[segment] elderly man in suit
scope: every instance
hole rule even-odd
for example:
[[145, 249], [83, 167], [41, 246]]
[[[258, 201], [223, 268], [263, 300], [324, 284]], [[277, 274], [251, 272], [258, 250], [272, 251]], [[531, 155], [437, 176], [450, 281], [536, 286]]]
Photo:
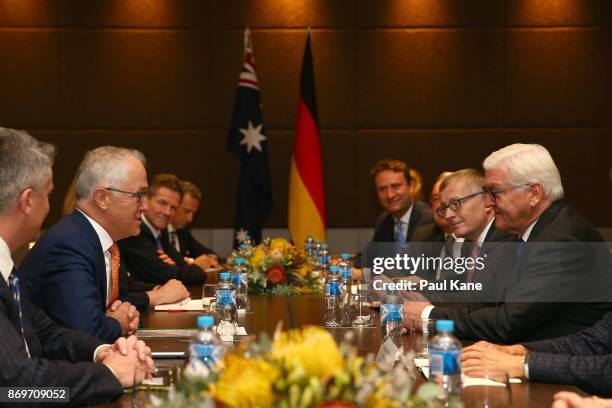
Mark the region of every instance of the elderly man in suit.
[[[540, 145], [514, 144], [492, 153], [483, 163], [485, 171], [484, 191], [485, 204], [494, 211], [496, 227], [512, 234], [519, 239], [502, 264], [506, 266], [507, 289], [501, 302], [475, 309], [457, 308], [433, 308], [430, 318], [454, 320], [456, 335], [461, 338], [486, 340], [505, 343], [545, 339], [574, 333], [592, 325], [610, 308], [604, 288], [610, 284], [610, 271], [601, 265], [606, 262], [607, 250], [603, 253], [587, 243], [602, 242], [602, 237], [593, 227], [562, 200], [563, 192], [559, 171], [548, 151]], [[421, 317], [426, 304], [406, 302], [405, 318], [412, 319]], [[585, 294], [585, 285], [593, 288]]]
[[148, 348], [133, 336], [127, 339], [122, 338], [111, 346], [85, 333], [60, 327], [41, 310], [33, 306], [21, 292], [21, 287], [25, 282], [17, 276], [11, 254], [35, 238], [49, 209], [48, 196], [52, 188], [52, 163], [55, 150], [53, 146], [40, 142], [23, 132], [0, 128], [0, 246], [0, 354], [2, 361], [0, 365], [0, 387], [69, 387], [70, 404], [100, 403], [119, 397], [123, 392], [123, 388], [133, 385], [135, 368], [139, 366], [144, 368], [143, 373], [151, 370], [153, 365]]
[[135, 333], [139, 322], [139, 313], [133, 305], [119, 300], [119, 278], [120, 256], [116, 241], [138, 233], [140, 225], [139, 217], [142, 210], [142, 198], [147, 189], [147, 183], [144, 158], [140, 152], [106, 145], [88, 152], [78, 170], [76, 178], [76, 209], [48, 230], [27, 255], [20, 267], [20, 276], [24, 281], [23, 287], [33, 303], [45, 311], [59, 324], [68, 328], [79, 329], [107, 341], [113, 341], [123, 335]]
[[141, 281], [162, 284], [171, 279], [176, 279], [188, 285], [202, 283], [207, 279], [206, 270], [216, 264], [205, 254], [195, 258], [192, 262], [187, 262], [163, 237], [172, 216], [180, 204], [183, 193], [177, 177], [171, 174], [159, 174], [153, 178], [150, 188], [145, 197], [144, 210], [141, 216], [142, 224], [138, 235], [119, 241], [121, 252], [127, 262], [127, 266], [135, 278]]

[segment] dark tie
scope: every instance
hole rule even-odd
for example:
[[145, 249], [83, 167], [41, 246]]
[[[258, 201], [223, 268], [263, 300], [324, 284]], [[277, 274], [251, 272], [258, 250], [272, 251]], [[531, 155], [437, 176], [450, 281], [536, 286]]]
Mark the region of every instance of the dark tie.
[[400, 220], [397, 220], [395, 224], [395, 242], [402, 244], [406, 242], [404, 233], [403, 232], [402, 227], [404, 223]]
[[29, 358], [31, 357], [28, 345], [25, 336], [24, 331], [23, 316], [20, 295], [19, 277], [16, 274], [16, 268], [14, 267], [9, 276], [9, 285], [15, 302], [17, 307], [18, 311], [20, 326], [20, 330], [24, 343], [26, 352]]
[[180, 254], [180, 248], [178, 240], [177, 232], [174, 230], [169, 232], [170, 241], [170, 245], [173, 246]]
[[517, 240], [516, 255], [517, 258], [521, 256], [523, 252], [526, 242], [525, 242], [522, 238], [522, 237]]
[[475, 261], [478, 256], [479, 251], [479, 247], [477, 242], [473, 242], [470, 254], [470, 259], [471, 257], [473, 261], [473, 267], [468, 270], [466, 277], [466, 282], [472, 282], [474, 277], [475, 263]]
[[162, 251], [163, 251], [163, 248], [161, 240], [161, 234], [160, 234], [155, 237], [156, 244], [157, 250]]

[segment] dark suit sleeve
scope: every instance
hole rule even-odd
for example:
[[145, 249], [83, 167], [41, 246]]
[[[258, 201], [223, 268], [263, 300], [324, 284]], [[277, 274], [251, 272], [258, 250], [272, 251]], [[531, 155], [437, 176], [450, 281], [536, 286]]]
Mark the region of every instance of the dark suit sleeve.
[[41, 275], [40, 295], [46, 311], [52, 318], [62, 326], [81, 330], [109, 342], [114, 342], [121, 334], [121, 327], [119, 322], [115, 319], [105, 315], [106, 305], [100, 303], [100, 294], [98, 278], [92, 266], [91, 253], [84, 248], [72, 243], [66, 243], [58, 241], [44, 253], [45, 273]]
[[146, 292], [152, 290], [155, 286], [155, 284], [136, 281], [132, 279], [125, 266], [125, 263], [122, 259], [120, 271], [120, 300], [129, 302], [137, 308], [141, 314], [148, 310], [150, 298]]
[[181, 248], [189, 257], [196, 258], [199, 256], [204, 254], [209, 255], [216, 255], [213, 250], [205, 246], [197, 240], [189, 229], [187, 229], [180, 232], [184, 236], [183, 240], [187, 245], [186, 249]]
[[[94, 338], [85, 334], [59, 327], [41, 311], [35, 311], [32, 322], [45, 353], [44, 357], [27, 358], [20, 334], [7, 316], [7, 310], [0, 310], [0, 374], [0, 386], [10, 386], [69, 387], [70, 403], [78, 405], [107, 402], [120, 396], [123, 391], [121, 385], [106, 366], [92, 361], [95, 347], [101, 343]], [[34, 308], [24, 304], [24, 315], [29, 315]], [[57, 360], [53, 358], [65, 358], [69, 361]]]
[[122, 257], [126, 260], [127, 266], [133, 275], [133, 278], [141, 281], [159, 284], [163, 284], [172, 279], [177, 279], [181, 281], [186, 285], [198, 284], [205, 281], [206, 275], [203, 270], [196, 265], [175, 266], [164, 263], [158, 256], [156, 247], [154, 242], [146, 237], [142, 234], [138, 236], [125, 239], [118, 242], [121, 252]]
[[529, 355], [528, 361], [530, 381], [535, 382], [569, 384], [574, 385], [590, 393], [609, 396], [612, 395], [612, 354], [582, 356], [584, 355], [555, 354], [534, 352]]

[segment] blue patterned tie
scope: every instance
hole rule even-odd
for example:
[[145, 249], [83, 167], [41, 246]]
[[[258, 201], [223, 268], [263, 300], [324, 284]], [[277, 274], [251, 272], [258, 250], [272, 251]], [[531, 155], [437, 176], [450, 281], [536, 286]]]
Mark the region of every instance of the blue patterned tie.
[[395, 242], [400, 243], [402, 244], [406, 242], [404, 233], [403, 232], [402, 227], [404, 223], [400, 220], [397, 220], [395, 224]]
[[21, 333], [24, 343], [26, 352], [29, 358], [31, 357], [28, 345], [25, 336], [24, 331], [23, 318], [22, 307], [20, 297], [20, 292], [19, 279], [16, 274], [16, 269], [14, 266], [9, 277], [9, 285], [18, 310], [20, 325], [20, 329]]
[[517, 241], [516, 254], [517, 257], [519, 257], [522, 255], [526, 242], [521, 238], [520, 237]]
[[159, 235], [155, 237], [156, 245], [158, 251], [163, 251], [163, 248], [161, 240], [161, 234], [159, 234]]

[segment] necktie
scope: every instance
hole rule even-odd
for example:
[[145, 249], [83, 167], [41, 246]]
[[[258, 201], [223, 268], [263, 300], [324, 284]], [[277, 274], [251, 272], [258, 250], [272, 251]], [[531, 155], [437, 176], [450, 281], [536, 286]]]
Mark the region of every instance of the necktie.
[[178, 233], [174, 230], [169, 232], [170, 239], [170, 243], [180, 254], [180, 246], [177, 234]]
[[404, 223], [403, 221], [399, 220], [395, 222], [395, 242], [399, 243], [403, 243], [402, 244], [406, 242], [404, 233], [403, 232], [402, 227]]
[[107, 309], [114, 303], [114, 301], [118, 299], [119, 293], [119, 278], [120, 256], [120, 252], [117, 244], [113, 243], [109, 249], [111, 257], [111, 291], [108, 302]]
[[155, 237], [156, 245], [156, 247], [158, 251], [163, 251], [163, 246], [161, 240], [161, 234], [160, 234]]
[[526, 242], [525, 242], [522, 238], [522, 237], [517, 240], [516, 254], [517, 258], [521, 256], [523, 252]]
[[9, 284], [12, 294], [18, 310], [19, 319], [20, 323], [20, 330], [24, 343], [26, 352], [29, 358], [31, 357], [28, 345], [25, 337], [23, 321], [23, 315], [21, 302], [20, 297], [20, 292], [19, 279], [16, 274], [16, 268], [14, 267], [9, 276]]
[[[477, 242], [474, 242], [470, 253], [470, 259], [471, 257], [475, 264], [475, 260], [478, 256], [479, 251], [479, 247]], [[468, 270], [466, 278], [466, 282], [468, 282], [468, 283], [473, 281], [475, 266], [473, 263], [473, 267]]]

